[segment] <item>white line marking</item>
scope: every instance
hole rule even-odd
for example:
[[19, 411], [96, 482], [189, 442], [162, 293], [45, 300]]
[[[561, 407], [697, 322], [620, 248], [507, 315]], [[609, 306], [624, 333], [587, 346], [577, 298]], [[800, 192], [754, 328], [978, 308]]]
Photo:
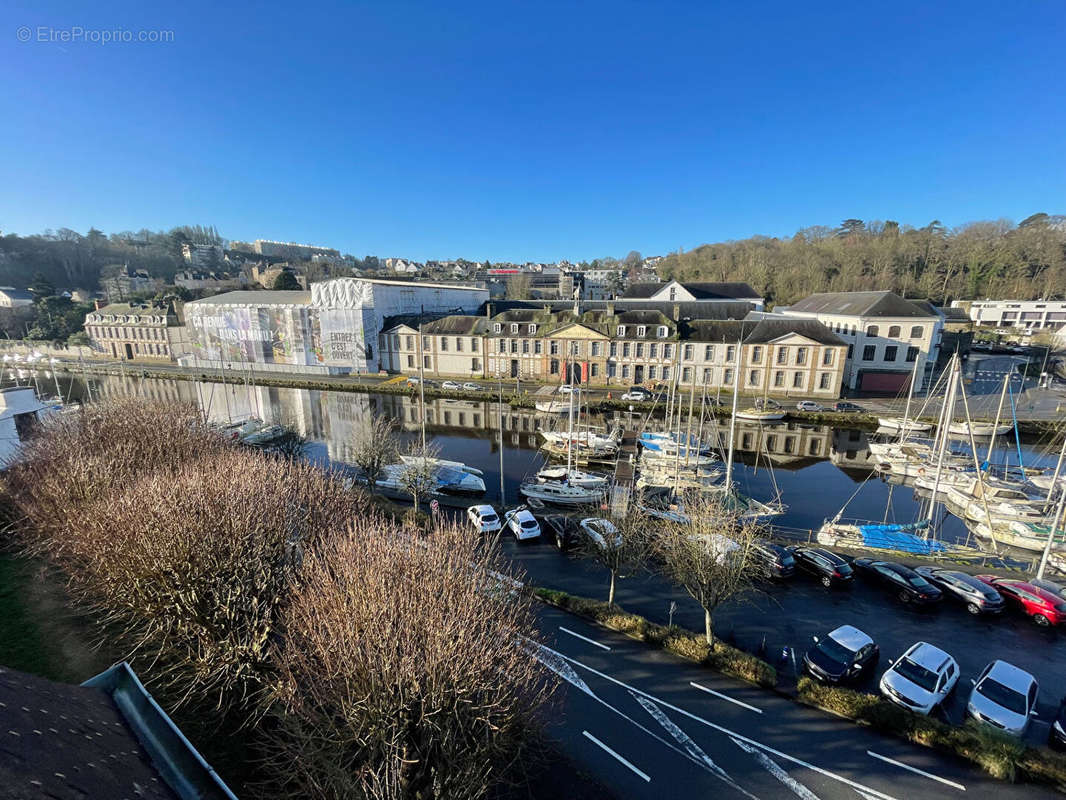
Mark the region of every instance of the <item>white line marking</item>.
[[605, 751], [646, 781], [650, 783], [651, 779], [649, 776], [608, 746], [584, 729], [582, 732], [584, 736], [599, 746]]
[[910, 771], [962, 791], [966, 791], [966, 787], [961, 784], [930, 773], [894, 759], [867, 750], [867, 755], [880, 760]]
[[735, 738], [731, 737], [732, 741], [740, 748], [751, 755], [774, 777], [786, 786], [795, 794], [804, 800], [819, 800], [819, 798], [805, 786], [793, 778], [781, 767], [760, 750]]
[[533, 654], [541, 663], [568, 683], [591, 697], [596, 697], [590, 688], [576, 672], [570, 664], [560, 658], [560, 654], [538, 643], [526, 640], [537, 649]]
[[575, 632], [563, 626], [559, 626], [559, 630], [595, 646], [607, 651], [611, 651], [611, 648]]
[[878, 800], [899, 800], [897, 798], [795, 757], [724, 727], [711, 722], [672, 704], [627, 684], [613, 677], [588, 666], [575, 659], [556, 652], [559, 657], [615, 684], [654, 701], [661, 706], [675, 711], [691, 719], [770, 753], [845, 784]]
[[690, 681], [691, 686], [705, 692], [760, 714], [764, 713], [760, 709], [699, 684]]

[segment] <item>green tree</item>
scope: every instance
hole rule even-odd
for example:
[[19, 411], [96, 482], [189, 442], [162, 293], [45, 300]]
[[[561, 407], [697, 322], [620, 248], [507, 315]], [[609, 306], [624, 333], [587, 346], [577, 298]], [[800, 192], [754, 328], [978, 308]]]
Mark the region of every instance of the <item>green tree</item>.
[[34, 296], [34, 300], [38, 303], [44, 298], [52, 297], [55, 293], [55, 285], [41, 272], [37, 272], [28, 289]]
[[293, 272], [289, 270], [283, 270], [275, 279], [272, 286], [272, 290], [298, 291], [302, 288]]

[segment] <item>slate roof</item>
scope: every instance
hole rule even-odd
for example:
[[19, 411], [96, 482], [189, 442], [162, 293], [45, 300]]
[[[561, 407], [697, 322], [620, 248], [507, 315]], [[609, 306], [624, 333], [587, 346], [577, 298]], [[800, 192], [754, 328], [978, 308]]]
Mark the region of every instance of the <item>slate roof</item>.
[[[698, 300], [717, 300], [762, 298], [747, 282], [677, 282]], [[636, 283], [630, 284], [625, 293], [625, 298], [650, 298], [670, 285], [671, 281], [657, 283]]]
[[151, 304], [113, 303], [89, 312], [90, 316], [94, 315], [137, 316], [175, 316], [176, 312], [171, 305], [163, 307], [155, 306]]
[[649, 298], [667, 285], [666, 283], [631, 283], [626, 289], [625, 298]]
[[422, 325], [422, 332], [439, 335], [463, 335], [482, 334], [487, 332], [489, 323], [484, 317], [465, 315], [450, 315]]
[[813, 294], [791, 305], [788, 311], [874, 317], [906, 317], [925, 318], [936, 316], [927, 301], [909, 301], [889, 291], [864, 291], [858, 292], [819, 293]]
[[262, 291], [236, 291], [224, 293], [189, 302], [185, 305], [192, 307], [204, 305], [309, 305], [311, 300], [311, 293], [306, 291], [264, 290]]
[[937, 311], [941, 313], [947, 320], [962, 322], [970, 322], [971, 318], [966, 309], [955, 307], [938, 307]]
[[789, 334], [798, 334], [822, 345], [845, 346], [845, 342], [833, 333], [824, 325], [816, 320], [791, 318], [773, 319], [763, 317], [744, 321], [718, 321], [696, 320], [686, 322], [682, 340], [734, 343], [741, 339], [746, 344], [762, 344], [769, 343]]
[[[614, 300], [584, 300], [579, 302], [579, 307], [582, 312], [595, 311], [605, 311], [609, 305], [613, 305], [617, 313], [629, 310], [657, 310], [672, 320], [676, 309], [680, 319], [742, 319], [755, 308], [753, 303], [744, 301], [724, 301], [719, 303], [654, 301], [645, 299], [619, 298]], [[494, 315], [510, 310], [526, 308], [541, 310], [548, 308], [554, 311], [573, 309], [573, 300], [501, 300], [483, 304], [478, 311], [482, 314], [486, 313], [486, 306], [491, 304]]]
[[0, 294], [7, 296], [11, 300], [33, 301], [34, 295], [27, 290], [15, 289], [0, 289]]
[[174, 800], [178, 797], [163, 781], [108, 693], [100, 689], [62, 684], [5, 668], [0, 668], [0, 785], [3, 797], [27, 800], [46, 797], [61, 800], [83, 800], [87, 798], [141, 798], [145, 800]]

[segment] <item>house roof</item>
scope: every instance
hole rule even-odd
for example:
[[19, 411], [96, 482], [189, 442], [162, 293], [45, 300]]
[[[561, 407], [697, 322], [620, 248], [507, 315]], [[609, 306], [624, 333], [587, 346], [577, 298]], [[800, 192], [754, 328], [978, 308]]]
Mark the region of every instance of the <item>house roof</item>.
[[966, 309], [954, 307], [938, 307], [936, 310], [948, 320], [963, 322], [970, 322], [971, 318]]
[[626, 288], [625, 295], [626, 298], [643, 299], [649, 298], [668, 284], [662, 283], [642, 283], [636, 282], [631, 284]]
[[[584, 300], [579, 302], [579, 309], [584, 312], [593, 311], [604, 311], [612, 305], [617, 313], [629, 310], [656, 310], [673, 320], [676, 311], [679, 319], [742, 319], [755, 308], [753, 303], [745, 301], [726, 301], [714, 303], [683, 301], [677, 302], [627, 298], [619, 298], [615, 300]], [[521, 308], [530, 308], [541, 310], [548, 308], [554, 311], [573, 309], [573, 300], [520, 300], [501, 300], [481, 305], [480, 313], [485, 313], [487, 305], [491, 305], [495, 313]]]
[[[718, 300], [762, 298], [747, 282], [676, 282], [698, 300]], [[664, 282], [632, 283], [625, 292], [625, 298], [650, 298], [670, 285], [673, 281]]]
[[265, 290], [261, 291], [236, 291], [224, 293], [188, 302], [186, 306], [217, 305], [309, 305], [311, 301], [311, 295], [309, 291]]
[[449, 315], [422, 325], [422, 332], [431, 334], [444, 335], [463, 335], [480, 334], [486, 332], [488, 328], [488, 322], [484, 317], [465, 315]]
[[819, 293], [813, 294], [791, 305], [787, 311], [814, 313], [826, 313], [844, 315], [872, 317], [929, 317], [936, 316], [928, 302], [907, 300], [890, 291], [864, 291], [858, 292]]
[[15, 289], [0, 289], [0, 293], [12, 300], [22, 300], [31, 301], [34, 299], [34, 295], [27, 290]]
[[87, 316], [104, 316], [104, 315], [145, 317], [152, 316], [177, 316], [176, 311], [171, 303], [163, 307], [145, 303], [140, 304], [120, 303], [112, 303], [90, 312]]
[[766, 344], [791, 334], [797, 334], [822, 345], [843, 346], [847, 344], [834, 334], [824, 325], [816, 320], [791, 318], [771, 319], [761, 317], [742, 321], [721, 321], [693, 320], [686, 322], [684, 339], [732, 343], [742, 341], [746, 344]]

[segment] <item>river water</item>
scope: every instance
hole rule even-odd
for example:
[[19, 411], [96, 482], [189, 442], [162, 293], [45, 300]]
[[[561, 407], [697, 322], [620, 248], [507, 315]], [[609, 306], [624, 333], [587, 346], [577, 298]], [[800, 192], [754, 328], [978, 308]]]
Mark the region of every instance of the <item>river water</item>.
[[[867, 443], [872, 435], [857, 429], [786, 422], [770, 425], [738, 424], [738, 449], [735, 480], [741, 492], [761, 500], [771, 500], [779, 494], [788, 510], [773, 521], [784, 533], [802, 536], [842, 510], [845, 519], [907, 523], [925, 518], [928, 503], [910, 487], [888, 483], [873, 472]], [[350, 467], [349, 442], [371, 412], [394, 417], [404, 436], [415, 437], [419, 429], [418, 397], [383, 394], [295, 389], [116, 376], [59, 377], [59, 388], [65, 397], [81, 400], [131, 396], [189, 402], [201, 408], [209, 420], [222, 422], [252, 416], [293, 429], [307, 440], [306, 456], [319, 463], [345, 469]], [[529, 409], [501, 408], [487, 393], [484, 401], [426, 398], [427, 434], [440, 449], [441, 457], [460, 461], [484, 471], [488, 502], [501, 502], [499, 434], [503, 428], [503, 493], [508, 505], [518, 501], [517, 486], [545, 462], [538, 448], [537, 428], [565, 424]], [[1040, 442], [1020, 445], [1021, 458], [1026, 466], [1053, 466], [1057, 451]], [[940, 537], [947, 541], [965, 541], [968, 533], [961, 521], [941, 510], [938, 521]], [[1000, 437], [992, 451], [993, 462], [1018, 464], [1018, 449], [1012, 437]], [[705, 433], [712, 442], [727, 441], [728, 423], [708, 423]], [[38, 378], [42, 394], [55, 394], [55, 379], [43, 372]], [[642, 424], [641, 416], [621, 413], [616, 418], [632, 430]], [[592, 414], [590, 423], [603, 426], [611, 420]], [[13, 385], [10, 371], [5, 372], [2, 386]]]

